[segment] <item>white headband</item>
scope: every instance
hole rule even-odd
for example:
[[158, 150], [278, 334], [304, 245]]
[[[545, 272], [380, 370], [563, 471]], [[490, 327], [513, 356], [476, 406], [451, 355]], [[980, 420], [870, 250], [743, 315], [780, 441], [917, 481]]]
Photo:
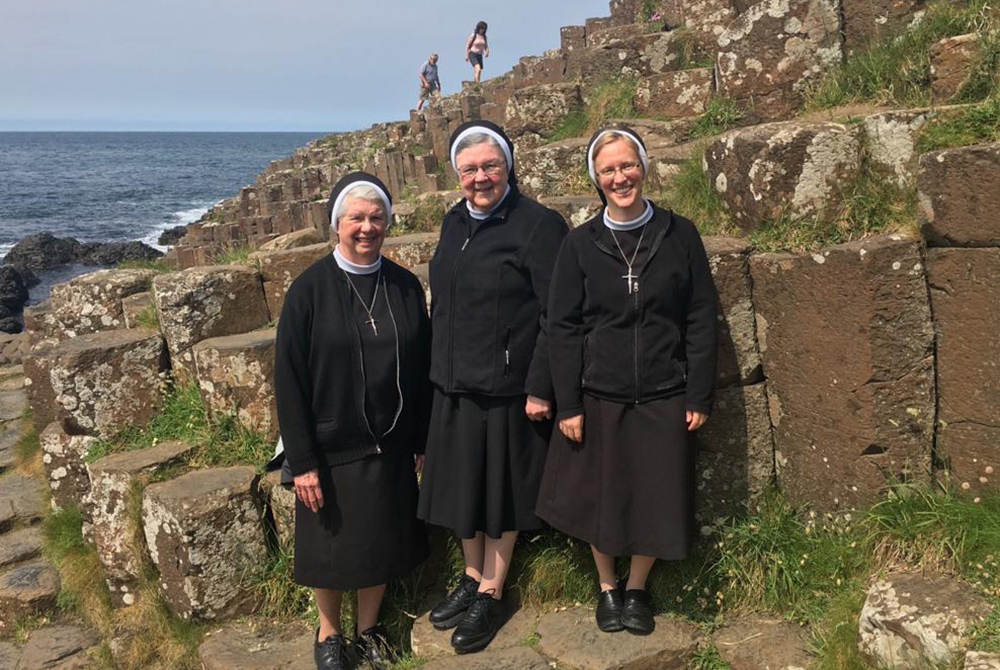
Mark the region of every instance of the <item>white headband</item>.
[[349, 193], [356, 188], [362, 186], [368, 186], [374, 189], [379, 195], [383, 202], [385, 211], [386, 223], [387, 228], [392, 224], [392, 217], [391, 204], [388, 196], [379, 186], [372, 182], [366, 181], [358, 181], [350, 184], [339, 194], [335, 201], [330, 215], [331, 219], [331, 224], [336, 231], [337, 225], [336, 216], [342, 202]]
[[649, 160], [646, 150], [636, 136], [626, 130], [620, 129], [611, 129], [601, 132], [590, 145], [587, 156], [587, 163], [589, 175], [596, 186], [598, 182], [594, 164], [594, 149], [602, 137], [608, 134], [619, 134], [629, 139], [636, 147], [641, 162], [643, 167], [644, 175], [648, 173]]
[[486, 127], [480, 126], [472, 126], [459, 134], [455, 139], [452, 145], [450, 158], [453, 170], [458, 170], [456, 159], [456, 150], [462, 140], [471, 135], [476, 134], [484, 134], [494, 138], [505, 156], [508, 173], [513, 168], [513, 161], [511, 151], [505, 139], [498, 133]]

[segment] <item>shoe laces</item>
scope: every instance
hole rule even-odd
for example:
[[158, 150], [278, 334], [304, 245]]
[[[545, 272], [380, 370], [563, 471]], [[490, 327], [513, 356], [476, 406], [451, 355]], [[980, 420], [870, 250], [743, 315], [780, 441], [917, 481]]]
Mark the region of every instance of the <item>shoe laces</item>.
[[488, 591], [475, 593], [475, 599], [469, 606], [465, 619], [467, 621], [475, 621], [485, 616], [494, 600], [495, 589], [489, 589]]
[[321, 650], [321, 654], [325, 661], [342, 660], [345, 650], [345, 643], [343, 637], [339, 635], [330, 635], [319, 643]]
[[374, 627], [363, 632], [357, 637], [357, 641], [361, 647], [364, 656], [372, 662], [383, 662], [388, 663], [391, 653], [389, 644], [381, 627]]
[[479, 583], [467, 575], [463, 575], [459, 582], [446, 599], [452, 601], [466, 600], [474, 597], [478, 590]]

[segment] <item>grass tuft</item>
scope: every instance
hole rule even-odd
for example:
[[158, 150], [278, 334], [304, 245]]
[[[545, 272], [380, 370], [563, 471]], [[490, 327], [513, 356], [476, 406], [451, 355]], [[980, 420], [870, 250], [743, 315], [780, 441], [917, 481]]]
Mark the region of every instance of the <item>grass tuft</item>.
[[413, 200], [415, 207], [413, 213], [391, 227], [391, 234], [395, 236], [414, 233], [439, 231], [442, 219], [449, 209], [448, 203], [438, 197], [424, 197]]
[[702, 138], [717, 135], [737, 125], [742, 119], [744, 114], [735, 101], [728, 98], [717, 97], [710, 99], [706, 106], [705, 112], [690, 126], [689, 135], [694, 138]]
[[256, 249], [255, 245], [243, 242], [226, 243], [217, 251], [212, 255], [212, 262], [217, 265], [252, 265], [251, 255]]
[[700, 232], [707, 235], [728, 234], [733, 232], [726, 206], [703, 169], [703, 159], [705, 147], [701, 145], [692, 156], [681, 164], [679, 172], [671, 179], [668, 189], [662, 196], [662, 204], [695, 222]]
[[154, 304], [149, 304], [142, 309], [136, 316], [136, 323], [142, 328], [156, 331], [160, 331], [160, 324], [158, 312]]
[[942, 149], [996, 141], [1000, 140], [1000, 93], [984, 102], [954, 115], [932, 117], [920, 130], [916, 144], [916, 151], [921, 154]]
[[621, 76], [606, 80], [596, 85], [588, 92], [585, 106], [568, 114], [545, 139], [549, 141], [557, 141], [577, 137], [588, 137], [612, 119], [625, 119], [637, 116], [633, 102], [638, 81], [635, 77]]
[[169, 263], [161, 258], [149, 260], [131, 260], [123, 261], [117, 264], [117, 269], [134, 269], [153, 270], [160, 274], [172, 272], [176, 270]]
[[689, 660], [689, 667], [693, 670], [731, 670], [731, 666], [721, 656], [715, 645], [710, 642], [702, 645], [701, 644]]

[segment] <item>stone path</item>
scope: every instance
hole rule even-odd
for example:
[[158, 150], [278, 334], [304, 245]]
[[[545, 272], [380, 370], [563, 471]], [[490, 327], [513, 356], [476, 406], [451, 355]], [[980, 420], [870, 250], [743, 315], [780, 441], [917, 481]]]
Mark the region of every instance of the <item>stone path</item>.
[[44, 482], [17, 470], [17, 444], [22, 435], [21, 419], [27, 403], [21, 366], [0, 367], [0, 670], [84, 670], [91, 666], [92, 655], [99, 641], [95, 634], [80, 626], [57, 622], [46, 624], [31, 631], [22, 645], [12, 639], [18, 618], [43, 615], [58, 619], [54, 612], [61, 584], [57, 570], [42, 554], [43, 537], [40, 523], [45, 514], [47, 499]]

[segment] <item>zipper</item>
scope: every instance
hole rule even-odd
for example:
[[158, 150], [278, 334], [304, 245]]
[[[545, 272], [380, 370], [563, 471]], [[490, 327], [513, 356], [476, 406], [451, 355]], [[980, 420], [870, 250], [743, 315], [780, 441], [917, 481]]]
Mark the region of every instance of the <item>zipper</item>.
[[[450, 293], [449, 334], [448, 342], [449, 346], [448, 359], [448, 385], [450, 391], [454, 386], [454, 327], [455, 305], [455, 287], [462, 256], [460, 255], [453, 268], [450, 285]], [[466, 250], [471, 238], [471, 232], [470, 230], [460, 249], [460, 254]]]
[[633, 293], [633, 307], [634, 317], [633, 332], [634, 336], [633, 341], [634, 367], [633, 365], [634, 379], [634, 403], [638, 404], [640, 399], [639, 378], [639, 362], [638, 358], [639, 344], [639, 314], [638, 293]]
[[506, 328], [504, 339], [504, 353], [505, 359], [503, 371], [503, 377], [506, 378], [509, 376], [510, 366], [510, 348], [511, 326]]

